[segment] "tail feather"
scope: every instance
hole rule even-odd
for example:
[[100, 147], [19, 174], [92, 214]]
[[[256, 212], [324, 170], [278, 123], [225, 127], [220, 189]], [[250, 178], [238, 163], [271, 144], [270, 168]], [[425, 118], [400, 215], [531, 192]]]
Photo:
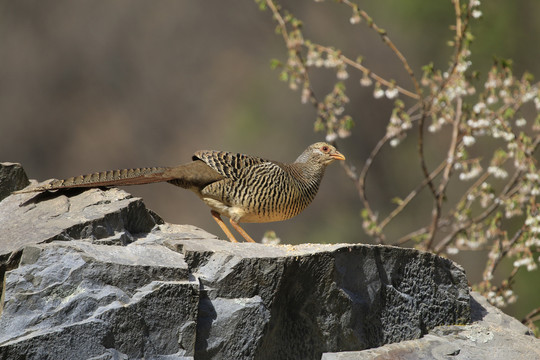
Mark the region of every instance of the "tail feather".
[[45, 185], [13, 192], [16, 194], [70, 188], [92, 187], [113, 186], [134, 185], [151, 183], [168, 181], [174, 179], [166, 172], [172, 168], [166, 167], [149, 167], [145, 168], [126, 169], [105, 171], [59, 180], [55, 180]]

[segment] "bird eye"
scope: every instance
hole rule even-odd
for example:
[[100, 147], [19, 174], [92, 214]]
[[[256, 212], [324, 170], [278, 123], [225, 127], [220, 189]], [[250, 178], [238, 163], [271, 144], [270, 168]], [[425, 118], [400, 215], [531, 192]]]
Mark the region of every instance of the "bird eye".
[[324, 153], [327, 153], [329, 151], [329, 147], [325, 145], [326, 146], [322, 146], [321, 149]]

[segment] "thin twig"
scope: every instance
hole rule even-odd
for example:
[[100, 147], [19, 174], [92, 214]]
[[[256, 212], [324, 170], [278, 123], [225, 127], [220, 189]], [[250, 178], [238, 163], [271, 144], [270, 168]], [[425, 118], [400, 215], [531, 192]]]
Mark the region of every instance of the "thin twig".
[[405, 89], [400, 86], [396, 85], [390, 81], [388, 81], [373, 72], [366, 67], [359, 63], [350, 59], [343, 55], [340, 55], [340, 59], [344, 62], [353, 67], [365, 73], [369, 74], [370, 77], [383, 85], [387, 87], [393, 87], [397, 90], [404, 95], [416, 100], [420, 100], [421, 96], [417, 94]]
[[[402, 245], [410, 241], [416, 237], [424, 235], [427, 235], [429, 232], [429, 226], [425, 226], [408, 234], [403, 236], [394, 243], [393, 245]], [[443, 227], [448, 226], [451, 222], [446, 219], [442, 218], [439, 222], [438, 226], [442, 228]]]
[[522, 324], [527, 325], [540, 320], [540, 307], [537, 307], [531, 311], [521, 320]]
[[401, 246], [410, 241], [416, 237], [424, 235], [428, 233], [429, 229], [426, 225], [426, 227], [421, 228], [410, 233], [402, 237], [396, 241], [393, 245]]
[[[470, 15], [470, 9], [469, 9], [462, 23], [460, 5], [460, 0], [453, 0], [456, 17], [456, 41], [454, 45], [455, 49], [454, 59], [451, 64], [451, 68], [448, 72], [449, 76], [444, 79], [436, 94], [433, 94], [422, 103], [421, 117], [418, 124], [419, 130], [418, 149], [421, 168], [425, 178], [429, 178], [429, 172], [425, 163], [424, 148], [424, 126], [427, 116], [430, 111], [430, 107], [427, 105], [433, 103], [433, 99], [439, 94], [445, 90], [456, 71], [463, 44], [463, 34], [466, 30], [468, 26]], [[437, 192], [433, 183], [430, 181], [428, 184], [434, 198], [437, 199]]]
[[[389, 138], [386, 134], [379, 141], [371, 152], [366, 160], [364, 166], [358, 175], [351, 167], [351, 166], [344, 162], [342, 164], [345, 169], [348, 176], [354, 181], [360, 198], [364, 207], [368, 213], [371, 220], [372, 221], [376, 222], [376, 216], [371, 207], [366, 194], [365, 187], [367, 175], [373, 161]], [[386, 242], [384, 235], [378, 232], [376, 235], [378, 244], [382, 244]]]
[[492, 275], [502, 259], [505, 257], [514, 245], [521, 237], [525, 229], [525, 224], [515, 233], [513, 237], [504, 248], [501, 246], [496, 258], [490, 263], [488, 262], [483, 278], [488, 279], [492, 277]]
[[[463, 223], [455, 229], [452, 233], [448, 235], [440, 242], [438, 244], [434, 251], [437, 255], [447, 246], [451, 243], [458, 234], [466, 229], [473, 224], [479, 223], [486, 219], [490, 215], [494, 212], [509, 195], [512, 189], [516, 184], [522, 173], [521, 169], [514, 174], [514, 175], [501, 192], [501, 195], [499, 196], [497, 201], [494, 200], [489, 207], [486, 208], [482, 213], [475, 217]], [[485, 178], [490, 176], [488, 173], [484, 173]]]
[[[437, 255], [438, 254], [453, 241], [456, 236], [474, 223], [478, 223], [484, 220], [499, 207], [502, 202], [514, 194], [520, 188], [517, 186], [519, 178], [523, 175], [524, 170], [517, 170], [512, 177], [501, 191], [500, 195], [497, 200], [494, 200], [491, 205], [478, 216], [464, 223], [460, 224], [452, 233], [448, 235], [440, 242], [438, 244], [434, 251]], [[527, 155], [532, 159], [534, 159], [534, 154], [540, 146], [540, 135], [537, 135], [534, 139], [531, 145], [531, 151]], [[478, 186], [477, 184], [484, 182], [490, 175], [486, 171], [470, 189]], [[456, 214], [453, 213], [448, 216], [453, 216]]]
[[[370, 16], [364, 10], [360, 10], [358, 13], [366, 22], [368, 26], [378, 33], [381, 37], [383, 41], [394, 53], [402, 63], [403, 67], [409, 75], [414, 86], [417, 97], [413, 97], [421, 100], [422, 93], [420, 85], [417, 80], [412, 69], [408, 63], [407, 59], [395, 45], [391, 40], [384, 29], [379, 28]], [[342, 2], [348, 6], [353, 9], [357, 9], [357, 5], [353, 3], [348, 0], [342, 0]]]
[[413, 198], [417, 196], [420, 191], [428, 184], [428, 182], [432, 180], [439, 175], [441, 171], [445, 168], [445, 162], [442, 162], [430, 175], [428, 178], [424, 178], [424, 180], [402, 200], [398, 206], [383, 220], [379, 223], [381, 230], [395, 217], [408, 205]]
[[456, 101], [456, 112], [453, 124], [453, 129], [451, 143], [447, 153], [446, 162], [442, 178], [440, 182], [432, 212], [432, 219], [429, 236], [426, 242], [425, 250], [430, 250], [432, 246], [438, 228], [437, 224], [441, 215], [442, 206], [445, 196], [447, 187], [450, 179], [450, 174], [455, 162], [455, 155], [458, 144], [459, 132], [459, 125], [461, 120], [462, 110], [462, 98], [458, 97]]
[[285, 21], [281, 15], [280, 11], [279, 10], [272, 0], [266, 0], [266, 2], [268, 6], [271, 10], [273, 14], [276, 21], [277, 21], [281, 31], [280, 31], [284, 39], [287, 48], [290, 48], [290, 43], [288, 35], [288, 33]]

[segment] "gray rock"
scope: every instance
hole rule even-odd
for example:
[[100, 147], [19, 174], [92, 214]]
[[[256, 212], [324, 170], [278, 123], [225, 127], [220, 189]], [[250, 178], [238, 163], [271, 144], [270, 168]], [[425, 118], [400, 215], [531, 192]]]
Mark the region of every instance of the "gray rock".
[[511, 360], [540, 360], [540, 339], [535, 338], [531, 331], [517, 320], [507, 315], [487, 302], [485, 298], [479, 294], [473, 292], [471, 297], [472, 313], [472, 324], [464, 326], [439, 326], [433, 329], [426, 335], [420, 339], [385, 345], [379, 348], [360, 351], [326, 353], [322, 355], [322, 360], [366, 360], [371, 359], [429, 360], [468, 359]]
[[43, 359], [76, 359], [82, 354], [86, 357], [102, 356], [112, 349], [131, 358], [153, 357], [161, 355], [193, 356], [199, 292], [198, 282], [193, 279], [182, 256], [162, 246], [151, 245], [105, 246], [76, 240], [69, 242], [53, 242], [48, 244], [30, 245], [24, 249], [19, 267], [7, 273], [4, 307], [0, 321], [0, 354], [10, 359], [28, 358]]
[[[196, 352], [201, 359], [210, 358], [228, 359], [238, 355], [239, 347], [227, 347], [231, 344], [242, 344], [247, 341], [237, 335], [254, 323], [265, 332], [250, 331], [255, 345], [240, 349], [246, 358], [269, 359], [318, 359], [323, 352], [370, 348], [393, 342], [420, 337], [430, 329], [441, 324], [465, 324], [470, 318], [468, 287], [463, 270], [450, 261], [420, 251], [391, 247], [347, 244], [327, 245], [274, 246], [255, 244], [234, 244], [208, 239], [204, 241], [182, 240], [182, 251], [194, 275], [199, 278], [204, 288], [200, 298], [205, 299], [208, 310], [201, 312], [199, 321], [203, 320], [197, 336]], [[234, 324], [227, 333], [213, 330], [223, 322]], [[253, 308], [239, 312], [234, 307], [245, 301]]]
[[355, 244], [283, 246], [226, 242], [192, 226], [165, 224], [139, 200], [120, 190], [90, 190], [9, 196], [0, 203], [0, 276], [5, 276], [2, 313], [0, 317], [0, 358], [19, 359], [67, 359], [80, 358], [105, 359], [277, 359], [319, 359], [323, 353], [371, 348], [390, 343], [419, 338], [439, 325], [464, 324], [470, 321], [469, 291], [464, 271], [451, 261], [411, 249]]
[[69, 240], [90, 238], [94, 240], [106, 239], [108, 241], [115, 241], [126, 244], [133, 241], [133, 234], [147, 233], [158, 223], [163, 222], [158, 216], [148, 211], [140, 198], [135, 198], [124, 191], [117, 189], [110, 189], [106, 191], [95, 189], [85, 190], [75, 189], [65, 191], [12, 195], [0, 202], [0, 259], [5, 255], [21, 249], [26, 245], [35, 244], [57, 240]]
[[14, 191], [22, 189], [28, 185], [29, 181], [27, 176], [24, 170], [20, 164], [16, 163], [4, 162], [0, 162], [0, 202]]

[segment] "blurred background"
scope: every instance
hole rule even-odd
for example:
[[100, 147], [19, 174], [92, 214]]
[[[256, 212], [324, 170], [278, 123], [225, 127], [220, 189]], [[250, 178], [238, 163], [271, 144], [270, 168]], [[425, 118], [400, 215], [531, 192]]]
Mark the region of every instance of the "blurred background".
[[[253, 1], [210, 2], [181, 0], [84, 0], [12, 1], [0, 0], [0, 161], [21, 162], [30, 178], [41, 181], [109, 169], [180, 164], [189, 161], [193, 152], [200, 149], [224, 150], [245, 153], [285, 162], [293, 161], [310, 144], [324, 139], [324, 135], [313, 132], [315, 109], [300, 103], [300, 94], [289, 89], [269, 66], [271, 58], [285, 59], [285, 48], [268, 11], [262, 13]], [[360, 2], [360, 7], [368, 12], [379, 26], [384, 28], [418, 75], [422, 66], [432, 61], [437, 67], [446, 68], [452, 49], [445, 44], [452, 36], [453, 10], [450, 1], [385, 0]], [[328, 168], [317, 198], [307, 210], [291, 221], [267, 224], [246, 224], [245, 229], [257, 240], [267, 230], [274, 230], [284, 243], [323, 242], [372, 242], [362, 231], [360, 216], [361, 207], [354, 186], [338, 164]], [[482, 1], [483, 18], [474, 22], [473, 67], [485, 76], [495, 56], [513, 59], [515, 74], [519, 76], [526, 70], [540, 75], [540, 24], [537, 20], [540, 4], [537, 0], [505, 1]], [[387, 79], [395, 79], [404, 87], [413, 88], [399, 62], [375, 33], [363, 25], [351, 26], [349, 9], [332, 1], [322, 2], [289, 0], [280, 2], [305, 23], [304, 35], [318, 43], [340, 47], [350, 58], [364, 57], [363, 64]], [[352, 136], [337, 143], [349, 162], [360, 168], [371, 149], [384, 133], [393, 102], [385, 99], [375, 100], [372, 95], [373, 88], [359, 87], [360, 74], [351, 72], [346, 84], [351, 102], [347, 107], [356, 124]], [[384, 215], [393, 207], [389, 199], [404, 195], [422, 179], [413, 138], [396, 149], [386, 149], [382, 155], [385, 161], [376, 163], [368, 180], [368, 196]], [[209, 209], [191, 193], [165, 183], [127, 188], [168, 222], [195, 225], [219, 236], [224, 236], [209, 215]], [[527, 274], [515, 287], [520, 297], [517, 304], [505, 310], [519, 318], [540, 304], [537, 287], [530, 284], [539, 275], [538, 271]], [[403, 228], [424, 225], [431, 211], [431, 202], [420, 198], [417, 206], [391, 228], [397, 236], [406, 232]], [[461, 255], [457, 259], [467, 270], [471, 283], [481, 279], [478, 254]], [[336, 81], [334, 72], [328, 72], [313, 80], [321, 98]]]

